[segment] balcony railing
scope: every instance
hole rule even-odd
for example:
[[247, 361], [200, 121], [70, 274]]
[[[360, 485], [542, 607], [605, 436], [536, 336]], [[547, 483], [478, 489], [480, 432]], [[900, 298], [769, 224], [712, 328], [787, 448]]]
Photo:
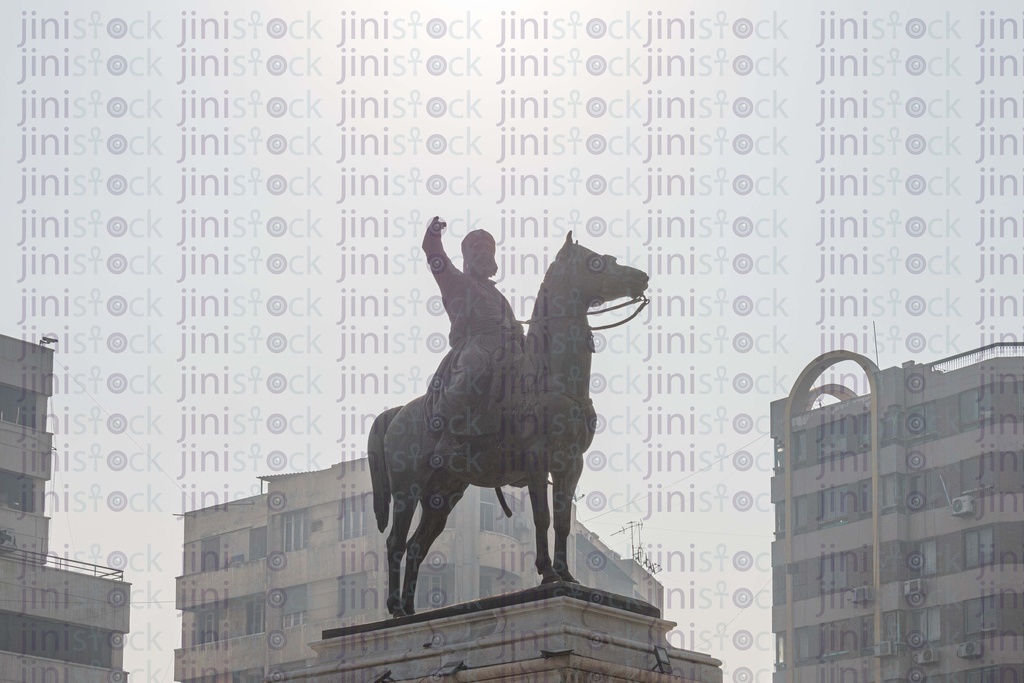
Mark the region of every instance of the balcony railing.
[[124, 581], [123, 570], [94, 564], [53, 555], [44, 554], [20, 549], [0, 550], [0, 558], [19, 560], [28, 565], [40, 568], [49, 568], [90, 575], [95, 577], [118, 581]]

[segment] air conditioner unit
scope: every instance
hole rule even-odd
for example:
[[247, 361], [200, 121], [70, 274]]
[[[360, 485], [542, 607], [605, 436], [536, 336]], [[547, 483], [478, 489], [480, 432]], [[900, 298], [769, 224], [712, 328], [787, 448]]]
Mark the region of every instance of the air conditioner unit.
[[925, 665], [938, 663], [939, 657], [939, 651], [934, 648], [923, 648], [913, 654], [914, 663]]
[[874, 598], [873, 593], [873, 588], [869, 586], [862, 586], [854, 589], [852, 601], [855, 604], [863, 604], [871, 602]]
[[893, 641], [884, 641], [874, 645], [874, 657], [888, 657], [896, 655], [896, 648]]
[[926, 581], [923, 579], [913, 579], [904, 582], [903, 588], [903, 592], [905, 596], [918, 593], [926, 593]]
[[245, 563], [245, 554], [238, 554], [230, 557], [227, 567], [239, 566]]
[[954, 516], [962, 517], [973, 516], [974, 514], [974, 500], [973, 496], [967, 495], [952, 498], [951, 505], [951, 509]]
[[969, 641], [960, 645], [957, 650], [957, 657], [964, 659], [979, 659], [982, 655], [982, 643], [979, 641]]
[[17, 545], [13, 530], [5, 528], [0, 528], [0, 552], [7, 552], [16, 549]]

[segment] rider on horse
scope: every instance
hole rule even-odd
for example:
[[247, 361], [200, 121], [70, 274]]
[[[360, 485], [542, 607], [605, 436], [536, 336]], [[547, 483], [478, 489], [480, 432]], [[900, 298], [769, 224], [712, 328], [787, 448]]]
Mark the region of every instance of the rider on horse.
[[473, 230], [462, 240], [463, 270], [456, 269], [445, 252], [440, 238], [447, 224], [434, 217], [427, 230], [422, 245], [432, 274], [440, 289], [443, 305], [451, 323], [449, 338], [450, 349], [432, 379], [426, 398], [426, 415], [430, 429], [439, 433], [440, 439], [433, 452], [444, 462], [458, 455], [466, 455], [472, 463], [474, 454], [500, 455], [501, 403], [510, 393], [509, 385], [516, 359], [521, 356], [525, 343], [522, 326], [515, 318], [512, 308], [490, 278], [497, 273], [495, 239], [485, 230]]

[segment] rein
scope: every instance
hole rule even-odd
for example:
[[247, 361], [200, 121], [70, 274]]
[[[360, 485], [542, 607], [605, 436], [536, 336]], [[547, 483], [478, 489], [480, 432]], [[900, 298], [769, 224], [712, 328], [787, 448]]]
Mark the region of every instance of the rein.
[[650, 302], [649, 298], [642, 294], [633, 298], [629, 301], [604, 309], [598, 311], [588, 312], [587, 315], [597, 315], [621, 308], [640, 302], [639, 307], [625, 319], [616, 323], [595, 327], [591, 327], [591, 331], [609, 329], [628, 323], [643, 311]]
[[[590, 327], [591, 331], [598, 331], [613, 328], [628, 323], [641, 313], [650, 302], [649, 298], [642, 294], [633, 298], [626, 302], [596, 311], [588, 311], [585, 315], [589, 316], [602, 314], [628, 306], [633, 304], [640, 303], [639, 307], [631, 314], [626, 318], [615, 323], [594, 327]], [[563, 316], [554, 316], [534, 317], [524, 321], [516, 321], [522, 324], [526, 325], [536, 322], [546, 320], [579, 317], [575, 316], [561, 315]]]

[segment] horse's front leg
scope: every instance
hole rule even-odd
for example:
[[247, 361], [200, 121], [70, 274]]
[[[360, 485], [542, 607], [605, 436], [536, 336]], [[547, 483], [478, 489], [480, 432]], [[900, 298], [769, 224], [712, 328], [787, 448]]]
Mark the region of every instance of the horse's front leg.
[[553, 569], [565, 582], [579, 583], [570, 572], [567, 561], [567, 538], [571, 530], [573, 497], [582, 472], [583, 460], [581, 456], [572, 458], [564, 464], [565, 470], [554, 473], [553, 484], [554, 530], [555, 534], [554, 547]]
[[542, 576], [542, 583], [558, 582], [562, 578], [553, 570], [548, 544], [548, 530], [551, 520], [547, 497], [547, 472], [532, 470], [529, 476], [528, 486], [534, 519], [536, 538], [536, 565], [538, 573]]

